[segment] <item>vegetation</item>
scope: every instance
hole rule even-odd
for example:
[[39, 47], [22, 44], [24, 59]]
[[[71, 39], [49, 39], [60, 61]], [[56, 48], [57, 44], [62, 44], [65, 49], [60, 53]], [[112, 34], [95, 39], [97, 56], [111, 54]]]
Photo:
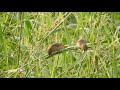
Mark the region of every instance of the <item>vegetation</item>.
[[[119, 78], [120, 76], [120, 19], [120, 12], [0, 12], [0, 78]], [[48, 55], [47, 48], [51, 43], [61, 43], [67, 46], [67, 48], [71, 47], [75, 47], [77, 41], [80, 37], [84, 37], [87, 43], [90, 48], [85, 53], [80, 49], [70, 50], [72, 49], [63, 50], [62, 52], [52, 56], [49, 56]], [[49, 58], [44, 58], [47, 56]]]

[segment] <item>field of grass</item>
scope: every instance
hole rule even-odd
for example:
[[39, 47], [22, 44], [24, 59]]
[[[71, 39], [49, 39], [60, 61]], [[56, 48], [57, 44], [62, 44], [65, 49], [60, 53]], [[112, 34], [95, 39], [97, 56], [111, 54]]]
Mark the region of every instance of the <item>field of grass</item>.
[[[120, 78], [120, 12], [0, 12], [0, 78]], [[84, 53], [81, 49], [75, 50], [69, 50], [59, 54], [57, 54], [48, 58], [44, 58], [48, 55], [47, 48], [51, 43], [61, 43], [69, 47], [77, 45], [75, 42], [81, 37], [85, 38], [87, 44], [90, 48]]]

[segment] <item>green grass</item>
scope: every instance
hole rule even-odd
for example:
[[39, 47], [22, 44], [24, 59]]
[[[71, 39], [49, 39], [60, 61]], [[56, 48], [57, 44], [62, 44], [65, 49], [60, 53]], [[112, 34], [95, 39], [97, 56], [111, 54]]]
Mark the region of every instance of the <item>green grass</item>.
[[[119, 72], [120, 64], [120, 13], [118, 12], [1, 12], [0, 15], [0, 78], [119, 78], [120, 76], [120, 70]], [[50, 44], [54, 42], [58, 42], [63, 44], [69, 47], [75, 46], [75, 41], [81, 37], [81, 36], [85, 38], [88, 46], [91, 47], [87, 52], [83, 52], [83, 51], [79, 49], [75, 50], [66, 50], [59, 54], [53, 55], [48, 58], [44, 58], [48, 55], [47, 48]]]

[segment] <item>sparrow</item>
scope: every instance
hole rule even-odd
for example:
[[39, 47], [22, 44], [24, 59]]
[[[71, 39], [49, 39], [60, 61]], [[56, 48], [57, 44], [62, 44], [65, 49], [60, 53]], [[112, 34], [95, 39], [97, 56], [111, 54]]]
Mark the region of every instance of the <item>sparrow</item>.
[[86, 41], [82, 38], [80, 39], [76, 42], [76, 45], [82, 49], [82, 50], [87, 51], [88, 47], [87, 48]]
[[63, 47], [65, 46], [60, 43], [55, 43], [50, 45], [49, 44], [47, 51], [48, 49], [48, 55], [52, 55], [55, 51], [60, 51], [58, 50], [65, 48]]

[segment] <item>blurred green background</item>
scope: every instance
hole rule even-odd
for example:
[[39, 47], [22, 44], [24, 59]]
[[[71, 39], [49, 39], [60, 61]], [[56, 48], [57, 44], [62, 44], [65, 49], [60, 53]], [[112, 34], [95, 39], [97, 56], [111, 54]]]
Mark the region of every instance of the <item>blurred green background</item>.
[[[0, 12], [0, 78], [119, 78], [120, 76], [120, 20], [120, 12]], [[47, 48], [49, 44], [58, 42], [70, 46], [74, 46], [77, 39], [79, 39], [81, 36], [85, 38], [87, 45], [91, 47], [86, 53], [82, 53], [82, 50], [77, 50], [69, 51], [59, 54], [53, 56], [47, 59], [43, 58], [47, 55]]]

